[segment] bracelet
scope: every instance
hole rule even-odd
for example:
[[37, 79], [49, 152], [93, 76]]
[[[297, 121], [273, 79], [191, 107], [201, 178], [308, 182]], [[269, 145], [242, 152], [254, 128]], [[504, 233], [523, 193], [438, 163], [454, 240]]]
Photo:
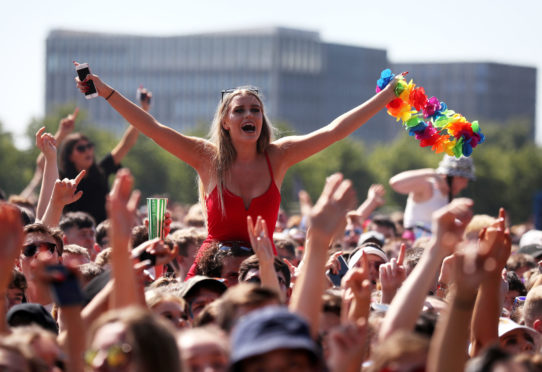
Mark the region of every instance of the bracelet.
[[[387, 104], [388, 114], [402, 121], [404, 128], [408, 131], [410, 136], [415, 136], [421, 147], [431, 147], [435, 153], [445, 152], [447, 154], [458, 158], [462, 155], [469, 157], [476, 146], [484, 141], [484, 136], [477, 121], [469, 122], [464, 116], [449, 109], [446, 104], [435, 97], [428, 98], [423, 87], [418, 87], [411, 81], [407, 83], [403, 76], [399, 76], [394, 91], [397, 98]], [[377, 82], [376, 93], [382, 90], [397, 77], [387, 68], [381, 74], [380, 78]]]
[[113, 88], [111, 92], [105, 99], [106, 101], [110, 99], [112, 95], [116, 92]]

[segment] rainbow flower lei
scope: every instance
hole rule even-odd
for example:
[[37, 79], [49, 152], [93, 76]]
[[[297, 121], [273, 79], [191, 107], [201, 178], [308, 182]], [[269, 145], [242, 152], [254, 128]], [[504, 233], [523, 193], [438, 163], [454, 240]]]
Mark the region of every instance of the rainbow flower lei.
[[[428, 98], [423, 87], [418, 87], [411, 81], [407, 83], [402, 75], [398, 79], [395, 89], [396, 98], [387, 105], [388, 114], [400, 120], [407, 131], [419, 141], [422, 148], [430, 146], [435, 153], [444, 152], [449, 155], [459, 157], [463, 155], [469, 157], [472, 153], [473, 149], [480, 143], [484, 142], [485, 138], [477, 121], [469, 122], [464, 116], [449, 109], [446, 104], [435, 97]], [[377, 82], [376, 93], [382, 90], [396, 77], [389, 68], [381, 72], [381, 77]]]

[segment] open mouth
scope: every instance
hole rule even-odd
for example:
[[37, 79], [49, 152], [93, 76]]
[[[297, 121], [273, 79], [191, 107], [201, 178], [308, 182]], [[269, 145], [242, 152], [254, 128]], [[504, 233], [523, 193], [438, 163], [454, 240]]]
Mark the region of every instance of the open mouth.
[[255, 125], [254, 125], [250, 123], [246, 123], [248, 124], [244, 124], [241, 129], [245, 132], [250, 133], [254, 133], [256, 129]]

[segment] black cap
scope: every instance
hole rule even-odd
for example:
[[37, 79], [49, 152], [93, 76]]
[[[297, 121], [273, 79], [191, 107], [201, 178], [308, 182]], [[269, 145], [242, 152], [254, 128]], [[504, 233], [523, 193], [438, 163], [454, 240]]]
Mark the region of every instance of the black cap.
[[10, 308], [6, 316], [7, 323], [11, 327], [25, 326], [35, 324], [56, 334], [59, 332], [57, 324], [51, 314], [41, 304], [33, 303], [25, 303], [21, 304], [17, 304]]

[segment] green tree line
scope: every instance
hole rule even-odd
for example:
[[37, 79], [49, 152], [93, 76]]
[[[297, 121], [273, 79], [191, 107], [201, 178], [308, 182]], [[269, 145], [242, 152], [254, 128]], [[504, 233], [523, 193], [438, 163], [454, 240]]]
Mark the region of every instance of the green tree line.
[[[392, 142], [380, 144], [365, 144], [363, 140], [352, 136], [339, 142], [291, 168], [285, 178], [282, 188], [282, 205], [287, 211], [296, 212], [298, 208], [297, 197], [298, 190], [305, 189], [315, 201], [322, 188], [326, 177], [335, 172], [342, 172], [345, 177], [353, 181], [360, 202], [364, 200], [368, 187], [374, 183], [381, 183], [387, 187], [387, 203], [384, 210], [402, 210], [406, 201], [406, 196], [398, 194], [389, 188], [388, 181], [391, 176], [404, 170], [431, 167], [436, 167], [442, 158], [442, 154], [435, 154], [428, 148], [420, 148], [414, 138], [408, 136], [397, 124], [398, 135]], [[473, 153], [477, 179], [462, 194], [475, 200], [475, 212], [496, 215], [501, 205], [507, 209], [514, 223], [524, 222], [532, 216], [534, 194], [542, 189], [542, 149], [536, 147], [529, 136], [529, 128], [526, 122], [518, 120], [503, 125], [483, 123], [482, 130], [486, 136], [486, 142], [478, 146]], [[123, 161], [123, 166], [130, 168], [135, 178], [136, 187], [142, 191], [142, 196], [163, 195], [184, 204], [196, 203], [198, 197], [196, 173], [189, 166], [163, 150], [147, 137], [140, 135], [138, 142]], [[28, 183], [34, 172], [37, 149], [20, 150], [15, 147], [11, 134], [5, 131], [0, 122], [0, 187], [8, 194], [18, 194]], [[88, 135], [96, 145], [95, 152], [98, 160], [114, 147], [119, 138], [92, 124], [85, 112], [80, 112], [75, 129]], [[61, 118], [73, 111], [73, 105], [59, 107], [50, 115], [32, 120], [27, 129], [27, 135], [33, 144], [35, 133], [39, 127], [46, 126], [48, 131], [54, 133]], [[208, 126], [200, 124], [187, 134], [205, 136]], [[286, 124], [279, 124], [279, 134], [291, 134], [295, 132]], [[365, 125], [377, 125], [370, 122]]]

